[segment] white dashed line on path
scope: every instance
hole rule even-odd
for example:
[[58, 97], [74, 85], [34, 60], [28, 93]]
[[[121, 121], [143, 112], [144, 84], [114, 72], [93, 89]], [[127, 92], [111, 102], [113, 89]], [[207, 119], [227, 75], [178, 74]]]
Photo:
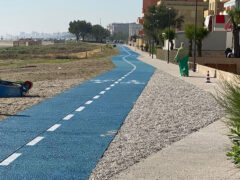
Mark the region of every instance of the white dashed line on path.
[[106, 91], [102, 91], [98, 94], [105, 94]]
[[6, 159], [2, 162], [1, 161], [0, 166], [7, 166], [15, 160], [20, 156], [21, 156], [21, 153], [15, 153], [13, 154]]
[[60, 124], [56, 124], [54, 125], [46, 131], [50, 132], [53, 132], [54, 131], [62, 125]]
[[109, 87], [104, 90], [110, 90], [112, 88]]
[[111, 87], [114, 87], [116, 85], [112, 84]]
[[89, 105], [90, 104], [94, 101], [90, 100], [85, 103], [85, 104]]
[[39, 137], [41, 136], [37, 137], [27, 144], [25, 145], [30, 146], [34, 146], [35, 145], [43, 139], [45, 138], [43, 137]]
[[120, 82], [115, 82], [115, 84], [118, 84]]
[[67, 115], [67, 116], [63, 118], [63, 120], [67, 120], [71, 119], [74, 115], [75, 114], [71, 114]]
[[94, 97], [93, 98], [93, 99], [97, 99], [101, 96], [97, 95]]
[[80, 106], [79, 108], [74, 111], [80, 112], [84, 110], [86, 108], [84, 106]]

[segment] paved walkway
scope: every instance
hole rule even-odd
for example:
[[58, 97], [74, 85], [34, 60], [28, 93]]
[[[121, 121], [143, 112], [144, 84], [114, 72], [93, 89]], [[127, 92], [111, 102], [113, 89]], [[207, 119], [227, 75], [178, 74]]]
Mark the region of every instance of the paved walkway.
[[[228, 130], [222, 121], [220, 120], [197, 132], [192, 134], [157, 153], [154, 154], [137, 164], [136, 164], [112, 179], [132, 180], [135, 179], [139, 180], [142, 179], [147, 180], [162, 179], [166, 180], [170, 179], [177, 180], [181, 179], [186, 180], [186, 179], [213, 180], [225, 179], [228, 180], [240, 179], [240, 170], [235, 168], [232, 162], [226, 158], [226, 153], [231, 147], [231, 143], [227, 136]], [[217, 82], [215, 78], [210, 80], [214, 83], [209, 84], [205, 83], [206, 77], [200, 74], [191, 72], [189, 78], [180, 77], [178, 66], [172, 64], [168, 64], [164, 61], [153, 59], [146, 53], [139, 51], [132, 47], [129, 47], [141, 55], [139, 59], [154, 66], [159, 69], [184, 80], [189, 83], [193, 84], [200, 88], [210, 92], [214, 94], [217, 87]]]

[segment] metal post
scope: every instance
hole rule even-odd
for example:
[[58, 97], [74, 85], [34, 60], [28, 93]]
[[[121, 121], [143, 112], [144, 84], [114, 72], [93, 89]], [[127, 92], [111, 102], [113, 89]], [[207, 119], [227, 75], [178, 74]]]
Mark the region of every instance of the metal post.
[[170, 55], [169, 45], [170, 31], [170, 12], [171, 8], [169, 8], [168, 11], [169, 16], [168, 25], [168, 58], [167, 62], [169, 65], [169, 55], [170, 57], [169, 53]]
[[197, 9], [198, 3], [197, 5], [198, 0], [195, 0], [195, 22], [194, 37], [194, 51], [193, 66], [193, 72], [196, 72], [196, 38], [197, 24]]
[[151, 49], [152, 43], [151, 45], [151, 40], [148, 40], [148, 48], [149, 56], [151, 56]]
[[152, 40], [152, 58], [153, 60], [154, 48], [154, 40]]

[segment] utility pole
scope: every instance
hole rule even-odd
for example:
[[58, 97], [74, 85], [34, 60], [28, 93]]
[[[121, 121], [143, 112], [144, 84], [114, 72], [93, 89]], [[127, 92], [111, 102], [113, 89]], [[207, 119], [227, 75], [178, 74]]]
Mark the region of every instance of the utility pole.
[[194, 37], [194, 51], [193, 66], [193, 72], [196, 72], [196, 38], [197, 24], [197, 12], [198, 0], [195, 0], [195, 22]]
[[169, 64], [170, 59], [169, 61], [170, 56], [169, 58], [170, 54], [169, 46], [170, 32], [170, 12], [171, 8], [168, 8], [169, 19], [168, 22], [168, 59], [167, 63]]

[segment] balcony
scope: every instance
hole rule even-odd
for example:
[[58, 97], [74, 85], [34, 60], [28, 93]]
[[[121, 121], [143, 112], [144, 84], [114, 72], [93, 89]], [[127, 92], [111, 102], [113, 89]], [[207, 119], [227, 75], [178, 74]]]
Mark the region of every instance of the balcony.
[[143, 30], [139, 30], [138, 35], [143, 35], [144, 34]]
[[204, 18], [205, 18], [210, 15], [214, 15], [214, 10], [205, 10], [204, 13]]
[[143, 24], [144, 20], [144, 18], [140, 18], [139, 16], [137, 23], [138, 21], [138, 24]]
[[219, 1], [224, 3], [230, 1], [228, 0], [221, 0]]

